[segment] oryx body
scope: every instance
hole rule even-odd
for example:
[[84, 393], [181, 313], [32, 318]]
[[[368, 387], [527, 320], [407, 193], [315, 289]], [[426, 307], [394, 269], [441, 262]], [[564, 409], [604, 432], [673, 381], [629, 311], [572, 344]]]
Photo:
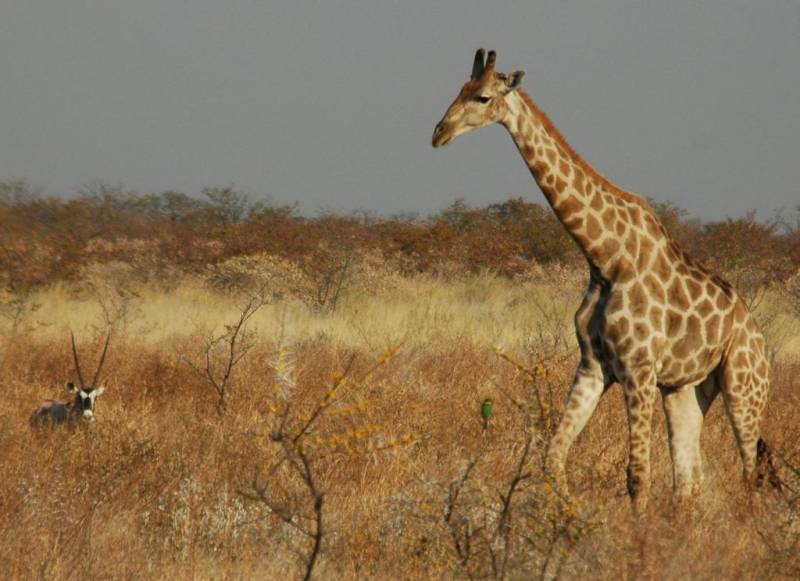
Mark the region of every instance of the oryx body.
[[53, 400], [46, 401], [31, 415], [30, 422], [34, 424], [50, 424], [54, 425], [76, 420], [90, 421], [94, 420], [94, 409], [96, 397], [104, 392], [105, 387], [83, 389], [75, 386], [71, 381], [67, 385], [67, 390], [75, 395], [75, 399], [71, 402], [64, 402]]

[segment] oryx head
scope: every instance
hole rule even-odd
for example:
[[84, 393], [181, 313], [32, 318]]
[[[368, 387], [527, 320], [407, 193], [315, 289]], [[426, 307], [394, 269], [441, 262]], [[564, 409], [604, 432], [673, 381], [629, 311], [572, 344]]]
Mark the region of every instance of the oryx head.
[[74, 334], [71, 333], [72, 350], [76, 371], [80, 385], [77, 388], [73, 382], [68, 382], [66, 385], [69, 392], [75, 395], [75, 399], [72, 405], [72, 411], [86, 421], [93, 421], [94, 417], [94, 410], [96, 398], [104, 392], [105, 386], [98, 387], [97, 384], [105, 359], [110, 339], [110, 333], [107, 335], [100, 358], [99, 362], [91, 382], [88, 386], [86, 385], [80, 364], [79, 356], [75, 342]]

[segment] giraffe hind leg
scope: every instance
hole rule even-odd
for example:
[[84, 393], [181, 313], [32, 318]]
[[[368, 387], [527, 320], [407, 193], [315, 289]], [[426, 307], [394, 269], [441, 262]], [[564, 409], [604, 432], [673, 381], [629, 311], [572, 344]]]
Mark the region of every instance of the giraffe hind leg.
[[747, 486], [751, 487], [755, 484], [756, 470], [758, 463], [758, 444], [760, 440], [760, 422], [766, 402], [768, 387], [768, 380], [755, 372], [754, 366], [745, 364], [752, 359], [752, 353], [749, 358], [744, 349], [740, 348], [737, 352], [731, 354], [725, 362], [722, 372], [722, 392], [728, 416], [731, 422], [743, 465], [743, 477]]

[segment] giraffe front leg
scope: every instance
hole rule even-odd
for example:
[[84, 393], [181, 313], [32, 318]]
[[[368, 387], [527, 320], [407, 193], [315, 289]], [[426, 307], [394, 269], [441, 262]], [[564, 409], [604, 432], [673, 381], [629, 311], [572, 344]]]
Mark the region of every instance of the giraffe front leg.
[[564, 494], [568, 494], [568, 490], [565, 473], [565, 465], [568, 452], [572, 444], [584, 427], [594, 411], [606, 387], [602, 373], [598, 364], [593, 370], [579, 365], [566, 402], [564, 413], [556, 431], [550, 441], [546, 458], [546, 471], [554, 479], [557, 486]]
[[622, 381], [629, 418], [629, 464], [627, 472], [627, 485], [635, 513], [640, 516], [646, 509], [649, 497], [650, 481], [650, 451], [652, 418], [656, 389], [655, 376], [651, 367], [647, 370], [639, 369], [636, 375], [627, 377]]

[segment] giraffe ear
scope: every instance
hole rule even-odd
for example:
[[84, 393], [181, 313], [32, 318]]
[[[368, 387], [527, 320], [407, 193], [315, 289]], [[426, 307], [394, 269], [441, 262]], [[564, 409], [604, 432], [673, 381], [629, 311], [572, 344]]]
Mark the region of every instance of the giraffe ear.
[[518, 70], [513, 72], [507, 76], [506, 81], [506, 85], [508, 92], [516, 90], [521, 84], [521, 82], [526, 72]]

